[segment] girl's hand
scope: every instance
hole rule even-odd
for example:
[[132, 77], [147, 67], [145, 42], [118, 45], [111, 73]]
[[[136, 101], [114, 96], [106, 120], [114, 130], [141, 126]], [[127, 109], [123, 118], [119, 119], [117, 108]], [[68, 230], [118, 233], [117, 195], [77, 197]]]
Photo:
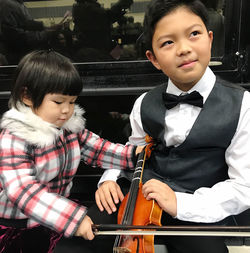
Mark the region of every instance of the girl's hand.
[[92, 225], [93, 223], [90, 217], [86, 215], [78, 228], [75, 234], [75, 236], [79, 236], [84, 238], [86, 240], [93, 240], [94, 238], [94, 234], [92, 230]]
[[164, 211], [168, 213], [172, 216], [175, 217], [177, 214], [177, 202], [175, 192], [166, 184], [160, 181], [155, 179], [151, 179], [144, 184], [142, 188], [142, 192], [144, 196], [147, 200], [152, 200], [152, 199], [156, 200], [159, 205]]

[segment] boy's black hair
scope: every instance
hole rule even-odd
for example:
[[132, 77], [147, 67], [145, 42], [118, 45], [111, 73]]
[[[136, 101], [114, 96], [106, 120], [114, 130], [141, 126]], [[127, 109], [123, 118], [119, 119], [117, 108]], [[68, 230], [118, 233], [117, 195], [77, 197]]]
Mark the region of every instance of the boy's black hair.
[[179, 7], [184, 6], [190, 10], [192, 12], [201, 18], [205, 25], [208, 31], [208, 15], [207, 10], [203, 3], [199, 0], [152, 0], [147, 7], [145, 14], [143, 26], [143, 33], [145, 45], [147, 50], [151, 50], [153, 53], [152, 46], [152, 40], [155, 30], [155, 28], [160, 19], [162, 18], [169, 13], [173, 11]]
[[38, 51], [33, 51], [22, 58], [15, 71], [14, 82], [11, 95], [11, 105], [18, 109], [16, 104], [21, 103], [24, 95], [28, 97], [32, 101], [34, 109], [38, 108], [41, 104], [46, 94], [51, 93], [56, 93], [73, 96], [78, 96], [82, 90], [83, 84], [79, 74], [77, 70], [68, 58], [52, 50], [42, 50]]

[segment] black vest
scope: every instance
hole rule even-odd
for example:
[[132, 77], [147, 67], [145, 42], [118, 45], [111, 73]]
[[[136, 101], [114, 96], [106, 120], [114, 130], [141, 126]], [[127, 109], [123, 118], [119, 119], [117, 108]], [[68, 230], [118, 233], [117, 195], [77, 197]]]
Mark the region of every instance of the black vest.
[[162, 85], [148, 92], [143, 99], [141, 106], [141, 118], [143, 127], [145, 132], [154, 138], [157, 144], [149, 159], [146, 163], [143, 175], [143, 182], [153, 178], [158, 179], [168, 184], [172, 189], [176, 191], [192, 193], [197, 189], [201, 187], [210, 187], [220, 181], [223, 181], [228, 178], [228, 167], [225, 161], [225, 151], [230, 144], [236, 130], [239, 118], [244, 89], [230, 84], [216, 82], [189, 134], [184, 142], [177, 147], [166, 147], [164, 136], [164, 125], [166, 108], [163, 103], [162, 96], [162, 92], [166, 92], [167, 84]]

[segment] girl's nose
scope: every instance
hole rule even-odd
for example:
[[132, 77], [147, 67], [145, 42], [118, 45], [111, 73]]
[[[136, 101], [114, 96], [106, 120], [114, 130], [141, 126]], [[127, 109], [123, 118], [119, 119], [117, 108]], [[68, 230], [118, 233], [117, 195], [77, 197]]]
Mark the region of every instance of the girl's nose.
[[62, 113], [68, 113], [69, 111], [69, 105], [65, 104], [64, 104], [62, 109]]

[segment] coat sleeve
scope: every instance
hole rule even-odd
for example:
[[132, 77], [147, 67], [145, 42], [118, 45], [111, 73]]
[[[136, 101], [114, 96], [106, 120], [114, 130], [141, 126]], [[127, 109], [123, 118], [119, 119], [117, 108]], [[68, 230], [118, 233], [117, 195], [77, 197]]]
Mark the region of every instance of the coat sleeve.
[[128, 144], [129, 145], [115, 144], [103, 139], [89, 130], [85, 129], [80, 135], [81, 157], [84, 162], [89, 165], [93, 167], [99, 167], [105, 169], [134, 169], [134, 165], [136, 158], [135, 154], [136, 146]]
[[[10, 218], [17, 218], [20, 211], [28, 218], [33, 220], [40, 224], [52, 229], [59, 233], [63, 233], [66, 238], [74, 235], [79, 225], [85, 216], [87, 211], [85, 207], [79, 205], [56, 192], [56, 189], [50, 189], [47, 182], [42, 182], [37, 179], [37, 171], [36, 166], [32, 158], [32, 151], [25, 141], [10, 134], [1, 135], [0, 142], [0, 151], [1, 155], [0, 164], [0, 186], [2, 191], [4, 191], [10, 203], [8, 208], [12, 208]], [[6, 204], [0, 202], [0, 207], [2, 214]]]

